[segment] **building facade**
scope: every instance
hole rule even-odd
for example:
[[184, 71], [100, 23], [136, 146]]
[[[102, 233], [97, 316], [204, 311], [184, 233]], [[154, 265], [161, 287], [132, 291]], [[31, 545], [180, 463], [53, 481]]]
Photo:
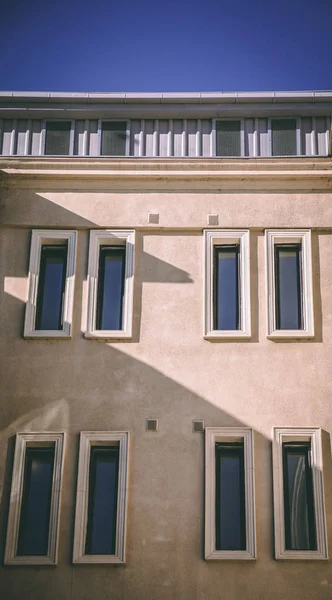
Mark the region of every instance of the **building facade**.
[[162, 599], [197, 600], [331, 600], [332, 570], [329, 558], [332, 542], [331, 400], [332, 380], [332, 174], [331, 141], [332, 92], [233, 94], [73, 94], [0, 92], [0, 269], [2, 274], [0, 444], [0, 597], [8, 600]]

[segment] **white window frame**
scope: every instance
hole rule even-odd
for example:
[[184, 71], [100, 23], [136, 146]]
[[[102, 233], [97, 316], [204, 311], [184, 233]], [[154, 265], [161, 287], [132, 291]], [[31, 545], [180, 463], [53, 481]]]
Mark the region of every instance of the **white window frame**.
[[[212, 119], [212, 135], [211, 139], [212, 145], [212, 157], [225, 159], [230, 158], [241, 158], [245, 156], [245, 135], [244, 122], [244, 118], [239, 118], [236, 117], [232, 118], [224, 119], [222, 118]], [[216, 126], [217, 122], [224, 122], [227, 121], [240, 121], [240, 146], [241, 152], [240, 156], [220, 156], [216, 154]]]
[[[268, 338], [272, 339], [303, 338], [314, 338], [314, 319], [313, 296], [311, 234], [311, 229], [296, 230], [298, 229], [280, 230], [269, 229], [265, 231], [266, 243], [266, 265], [267, 299], [267, 320]], [[303, 322], [303, 329], [287, 330], [280, 330], [276, 329], [276, 297], [275, 274], [275, 261], [274, 256], [276, 244], [291, 244], [295, 243], [301, 244], [302, 249], [301, 256], [302, 282], [301, 296], [302, 300]]]
[[[244, 427], [205, 427], [205, 560], [254, 560], [256, 555], [255, 499], [254, 482], [254, 438], [252, 429]], [[216, 473], [215, 444], [220, 441], [231, 442], [243, 441], [244, 447], [245, 504], [246, 530], [246, 550], [216, 550], [216, 517], [215, 513], [216, 497]]]
[[[73, 559], [73, 563], [92, 563], [96, 564], [115, 563], [121, 564], [125, 563], [126, 541], [126, 526], [128, 483], [129, 443], [130, 435], [128, 431], [122, 432], [115, 431], [110, 432], [100, 431], [98, 432], [87, 431], [81, 432], [80, 439], [79, 461], [77, 486], [76, 508], [74, 538]], [[119, 446], [118, 492], [117, 503], [116, 530], [115, 554], [109, 555], [85, 554], [85, 547], [88, 519], [89, 481], [90, 457], [91, 449], [92, 445]]]
[[[90, 239], [88, 269], [88, 302], [87, 329], [85, 334], [85, 338], [102, 340], [113, 339], [131, 339], [132, 335], [134, 286], [135, 234], [135, 230], [92, 230], [90, 233]], [[122, 311], [122, 330], [96, 330], [96, 321], [98, 294], [99, 254], [100, 245], [108, 245], [114, 245], [125, 246], [126, 250], [125, 263], [125, 272], [124, 293]]]
[[[275, 558], [278, 560], [282, 559], [309, 560], [324, 560], [328, 559], [328, 553], [326, 525], [324, 491], [322, 446], [321, 437], [321, 427], [274, 427], [272, 431], [273, 447], [273, 474], [274, 508], [275, 550]], [[310, 441], [311, 445], [311, 454], [315, 518], [317, 546], [317, 550], [286, 550], [285, 545], [284, 489], [283, 480], [283, 468], [282, 445], [285, 442], [306, 442]]]
[[[268, 136], [269, 156], [275, 158], [279, 158], [277, 157], [283, 158], [289, 156], [291, 157], [296, 156], [302, 156], [301, 151], [301, 118], [296, 116], [280, 116], [276, 117], [272, 117], [268, 118]], [[276, 121], [278, 120], [289, 120], [296, 121], [296, 155], [272, 155], [272, 121]]]
[[[41, 154], [49, 157], [66, 156], [74, 156], [74, 148], [75, 126], [75, 119], [44, 119], [42, 122], [41, 134], [40, 139]], [[66, 122], [70, 122], [71, 124], [69, 142], [69, 154], [63, 155], [55, 155], [45, 154], [46, 146], [46, 128], [47, 130], [46, 124], [51, 122], [53, 123]]]
[[[43, 338], [70, 339], [72, 332], [72, 325], [75, 279], [76, 254], [77, 242], [77, 231], [71, 230], [33, 230], [31, 240], [28, 291], [28, 298], [26, 306], [24, 330], [24, 338]], [[36, 330], [35, 326], [37, 307], [38, 288], [40, 273], [41, 249], [43, 244], [57, 245], [67, 242], [67, 258], [66, 275], [64, 293], [62, 311], [63, 309], [63, 326], [61, 330]]]
[[[100, 156], [112, 158], [122, 157], [126, 157], [130, 156], [130, 120], [123, 118], [125, 119], [116, 118], [118, 119], [98, 119], [98, 155]], [[126, 122], [126, 138], [125, 155], [111, 155], [101, 154], [102, 136], [102, 126], [104, 122]]]
[[[65, 435], [63, 432], [45, 432], [41, 433], [17, 433], [14, 458], [11, 490], [6, 543], [4, 565], [57, 565], [58, 540], [60, 515], [60, 503], [61, 499]], [[27, 446], [40, 447], [49, 447], [54, 445], [55, 447], [51, 501], [48, 543], [48, 551], [46, 556], [17, 556], [17, 551], [22, 500], [24, 480], [25, 459]]]
[[[204, 339], [220, 339], [224, 338], [245, 339], [251, 337], [251, 313], [250, 290], [250, 234], [249, 230], [213, 230], [205, 229], [204, 234]], [[213, 271], [214, 259], [214, 246], [221, 244], [240, 244], [240, 323], [241, 329], [237, 330], [214, 330], [213, 289], [214, 275]]]

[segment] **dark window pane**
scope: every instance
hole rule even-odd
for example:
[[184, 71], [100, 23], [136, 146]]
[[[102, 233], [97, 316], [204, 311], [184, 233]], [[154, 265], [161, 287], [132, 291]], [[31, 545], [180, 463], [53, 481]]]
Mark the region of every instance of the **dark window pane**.
[[101, 154], [111, 156], [126, 156], [126, 135], [127, 123], [119, 121], [112, 121], [110, 122], [102, 122], [102, 129]]
[[100, 447], [96, 446], [91, 448], [89, 480], [89, 494], [88, 517], [86, 544], [85, 552], [88, 554], [115, 554], [116, 529], [117, 497], [118, 491], [118, 477], [119, 447]]
[[53, 471], [54, 461], [54, 447], [42, 448], [28, 447], [26, 453], [22, 502], [19, 530], [17, 555], [22, 556], [47, 556], [52, 486]]
[[219, 330], [236, 330], [240, 328], [239, 316], [239, 245], [226, 245], [224, 246], [215, 246], [214, 251], [214, 329]]
[[292, 155], [297, 155], [296, 138], [296, 119], [277, 119], [271, 121], [272, 137], [272, 156]]
[[101, 246], [100, 250], [98, 286], [97, 319], [97, 330], [121, 330], [122, 326], [122, 309], [124, 289], [125, 261], [125, 246]]
[[279, 245], [275, 247], [275, 262], [276, 284], [276, 325], [277, 329], [300, 329], [303, 327], [302, 322], [302, 306], [301, 283], [301, 245], [296, 244], [291, 246]]
[[316, 550], [316, 544], [312, 471], [309, 460], [310, 452], [310, 443], [284, 443], [283, 449], [284, 489], [285, 529], [286, 550]]
[[241, 124], [239, 120], [232, 121], [216, 121], [216, 156], [241, 156]]
[[67, 254], [67, 245], [53, 246], [49, 246], [43, 245], [41, 251], [41, 259], [37, 301], [36, 324], [36, 330], [62, 330], [62, 319], [63, 297], [65, 285]]
[[243, 444], [229, 443], [216, 443], [216, 550], [246, 550], [245, 516], [245, 498], [244, 475], [244, 451]]
[[48, 122], [46, 125], [46, 132], [45, 155], [69, 155], [70, 138], [71, 122], [69, 121], [67, 122]]

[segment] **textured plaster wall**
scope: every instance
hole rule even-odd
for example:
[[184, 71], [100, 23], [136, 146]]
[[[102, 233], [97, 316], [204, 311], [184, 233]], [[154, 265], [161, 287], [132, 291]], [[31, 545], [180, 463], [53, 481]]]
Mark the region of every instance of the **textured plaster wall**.
[[[8, 190], [3, 196], [0, 238], [2, 297], [1, 323], [0, 478], [1, 493], [0, 526], [1, 551], [3, 555], [13, 456], [13, 437], [17, 431], [61, 430], [67, 432], [58, 567], [0, 567], [0, 598], [6, 600], [114, 600], [216, 600], [332, 600], [332, 562], [276, 562], [273, 557], [271, 426], [319, 426], [323, 427], [324, 471], [329, 545], [332, 549], [332, 483], [330, 437], [332, 430], [331, 392], [332, 318], [332, 233], [326, 229], [331, 222], [331, 196], [327, 194], [195, 194], [113, 194], [40, 192], [19, 190]], [[206, 562], [203, 558], [204, 512], [204, 435], [192, 433], [192, 419], [203, 419], [206, 426], [249, 426], [255, 429], [255, 471], [258, 556], [256, 562]], [[109, 430], [131, 431], [127, 550], [126, 566], [71, 565], [79, 434], [81, 430]], [[203, 282], [203, 242], [201, 230], [205, 225], [207, 212], [218, 212], [221, 227], [243, 226], [258, 228], [251, 232], [251, 271], [253, 336], [250, 342], [210, 342], [202, 339]], [[146, 230], [137, 232], [133, 343], [104, 343], [84, 340], [88, 230], [97, 226], [134, 226], [145, 225]], [[273, 342], [266, 339], [265, 252], [263, 227], [319, 227], [313, 234], [314, 281], [316, 338], [312, 341]], [[73, 334], [72, 341], [22, 340], [26, 295], [31, 225], [54, 228], [65, 225], [79, 229]], [[169, 227], [188, 227], [183, 231], [147, 231], [146, 222], [148, 210], [158, 211]], [[159, 418], [159, 433], [149, 433], [144, 430], [147, 417]]]

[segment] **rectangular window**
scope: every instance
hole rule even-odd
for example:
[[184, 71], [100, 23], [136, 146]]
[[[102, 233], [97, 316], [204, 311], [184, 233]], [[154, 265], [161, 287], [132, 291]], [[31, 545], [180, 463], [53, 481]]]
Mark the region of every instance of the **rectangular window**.
[[272, 155], [273, 156], [289, 156], [297, 154], [297, 124], [296, 119], [271, 119]]
[[101, 138], [101, 155], [110, 156], [125, 156], [127, 152], [126, 153], [127, 143], [127, 121], [102, 121]]
[[88, 513], [87, 532], [85, 550], [85, 554], [101, 554], [110, 555], [115, 554], [116, 526], [118, 483], [119, 447], [113, 447], [95, 446], [91, 448], [90, 459], [89, 484]]
[[302, 329], [301, 267], [301, 244], [297, 244], [289, 245], [284, 244], [275, 246], [275, 274], [276, 280], [275, 284], [276, 294], [276, 321], [277, 329]]
[[206, 437], [206, 452], [205, 479], [206, 483], [205, 510], [205, 558], [209, 560], [228, 559], [234, 559], [253, 560], [256, 555], [254, 491], [253, 454], [253, 434], [251, 429], [245, 428], [213, 428], [207, 427], [205, 431]]
[[77, 231], [34, 230], [32, 233], [29, 272], [29, 289], [25, 320], [24, 337], [29, 338], [33, 337], [40, 338], [44, 337], [71, 338], [71, 333], [75, 276], [76, 250]]
[[205, 312], [204, 335], [205, 339], [226, 337], [245, 338], [250, 337], [251, 333], [250, 296], [250, 283], [249, 230], [205, 230], [204, 234], [205, 252], [205, 275], [204, 279], [205, 287], [204, 295], [205, 303]]
[[66, 278], [67, 245], [51, 246], [53, 245], [42, 245], [41, 251], [40, 272], [37, 300], [36, 323], [36, 330], [61, 330], [63, 325], [62, 320], [63, 297]]
[[23, 433], [16, 436], [16, 441], [7, 535], [5, 558], [5, 564], [31, 565], [48, 564], [56, 564], [60, 510], [60, 496], [62, 477], [64, 445], [64, 433]]
[[46, 130], [45, 151], [45, 155], [69, 155], [70, 153], [71, 121], [51, 121], [46, 123]]
[[313, 487], [311, 464], [311, 446], [310, 442], [305, 442], [299, 443], [293, 442], [283, 443], [284, 506], [285, 516], [285, 544], [286, 550], [316, 550]]
[[241, 147], [241, 120], [216, 120], [216, 156], [232, 157], [242, 156]]
[[238, 243], [234, 245], [218, 245], [214, 246], [214, 330], [236, 330], [240, 329], [240, 299], [239, 294], [240, 290], [239, 279], [239, 267], [240, 247]]
[[216, 451], [216, 550], [246, 550], [245, 514], [244, 460], [244, 451], [243, 442], [215, 443]]
[[273, 476], [275, 531], [275, 551], [277, 559], [327, 559], [327, 545], [325, 515], [321, 434], [320, 428], [300, 428], [291, 427], [287, 428], [273, 428]]
[[310, 230], [266, 230], [267, 279], [268, 291], [267, 295], [268, 301], [268, 337], [313, 337], [314, 333], [312, 281], [311, 252], [311, 239]]
[[54, 458], [54, 446], [52, 447], [40, 448], [28, 447], [26, 451], [22, 500], [21, 514], [19, 530], [17, 556], [33, 555], [47, 555], [49, 530], [50, 512]]
[[132, 334], [134, 275], [134, 256], [135, 232], [130, 230], [95, 230], [90, 232], [90, 240], [88, 274], [88, 307], [87, 330], [84, 336], [88, 339], [120, 339], [130, 338]]
[[98, 285], [97, 316], [97, 321], [96, 325], [98, 330], [122, 330], [122, 316], [124, 288], [125, 262], [125, 246], [104, 246], [100, 246]]
[[129, 432], [81, 432], [77, 491], [73, 563], [125, 563], [125, 546], [128, 464], [129, 440]]

